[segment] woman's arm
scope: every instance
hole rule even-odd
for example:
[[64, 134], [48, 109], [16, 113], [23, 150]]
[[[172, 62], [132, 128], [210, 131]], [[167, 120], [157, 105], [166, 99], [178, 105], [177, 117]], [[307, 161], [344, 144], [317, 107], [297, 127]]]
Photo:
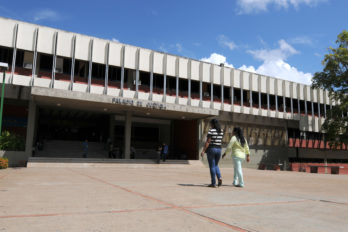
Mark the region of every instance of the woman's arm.
[[212, 138], [208, 137], [203, 149], [201, 153], [201, 157], [203, 157], [206, 150], [208, 148], [211, 141], [211, 139]]
[[236, 140], [234, 136], [232, 136], [232, 137], [225, 151], [225, 152], [222, 156], [223, 159], [226, 155], [227, 154], [231, 153], [233, 144], [234, 144]]
[[247, 141], [245, 141], [245, 147], [244, 145], [245, 149], [245, 153], [247, 157], [246, 156], [246, 161], [249, 162], [250, 160], [250, 154], [249, 147]]

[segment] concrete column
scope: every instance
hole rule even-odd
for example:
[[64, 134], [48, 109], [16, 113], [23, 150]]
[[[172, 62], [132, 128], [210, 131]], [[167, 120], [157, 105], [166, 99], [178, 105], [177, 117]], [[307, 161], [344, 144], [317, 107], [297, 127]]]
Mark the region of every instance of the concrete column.
[[124, 148], [125, 154], [125, 159], [130, 159], [130, 155], [131, 137], [132, 116], [131, 111], [127, 111], [125, 117], [126, 117], [125, 120], [125, 150]]
[[31, 158], [32, 154], [32, 150], [35, 131], [36, 125], [35, 126], [36, 118], [36, 103], [32, 100], [31, 99], [29, 103], [28, 116], [27, 126], [26, 139], [25, 151]]

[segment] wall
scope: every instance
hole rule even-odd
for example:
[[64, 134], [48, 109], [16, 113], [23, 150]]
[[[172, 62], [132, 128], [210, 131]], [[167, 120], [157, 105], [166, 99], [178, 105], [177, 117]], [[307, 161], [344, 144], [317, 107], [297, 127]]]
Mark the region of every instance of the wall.
[[0, 157], [3, 157], [8, 159], [9, 161], [9, 167], [25, 167], [29, 157], [30, 157], [30, 154], [26, 152], [16, 151], [6, 151], [0, 150]]

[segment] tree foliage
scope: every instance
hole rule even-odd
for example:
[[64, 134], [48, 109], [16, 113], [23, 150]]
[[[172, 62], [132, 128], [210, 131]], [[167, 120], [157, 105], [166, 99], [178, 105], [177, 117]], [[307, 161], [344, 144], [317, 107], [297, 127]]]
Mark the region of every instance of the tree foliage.
[[347, 144], [348, 140], [348, 31], [344, 31], [338, 35], [336, 43], [339, 47], [335, 48], [329, 47], [329, 54], [326, 54], [322, 63], [324, 67], [323, 71], [315, 73], [312, 82], [312, 88], [321, 88], [327, 90], [331, 99], [336, 103], [328, 113], [327, 111], [327, 116], [322, 128], [326, 134], [326, 139], [337, 144], [342, 142]]

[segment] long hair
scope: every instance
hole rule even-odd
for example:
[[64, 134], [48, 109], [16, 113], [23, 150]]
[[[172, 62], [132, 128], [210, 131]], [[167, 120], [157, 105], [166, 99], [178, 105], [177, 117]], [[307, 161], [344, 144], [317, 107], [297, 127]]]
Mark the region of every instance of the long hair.
[[213, 119], [210, 121], [211, 127], [212, 125], [212, 128], [216, 129], [216, 130], [219, 134], [222, 130], [221, 129], [221, 127], [217, 119]]
[[242, 129], [238, 127], [234, 127], [234, 130], [233, 131], [240, 143], [241, 143], [242, 147], [243, 147], [246, 141], [245, 142], [245, 138], [244, 138]]

